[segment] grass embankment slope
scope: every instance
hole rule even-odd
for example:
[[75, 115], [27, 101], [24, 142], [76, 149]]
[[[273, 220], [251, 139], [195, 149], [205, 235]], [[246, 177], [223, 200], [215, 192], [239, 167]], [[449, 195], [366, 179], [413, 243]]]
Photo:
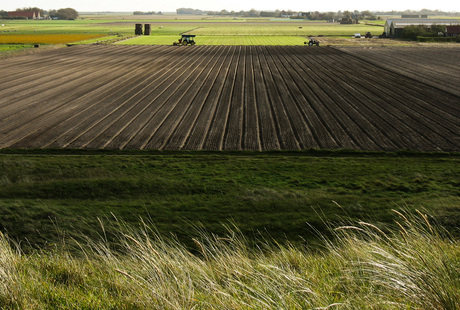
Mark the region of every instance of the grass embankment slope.
[[287, 240], [297, 243], [312, 242], [310, 224], [324, 233], [325, 229], [323, 221], [339, 222], [342, 218], [358, 218], [387, 225], [392, 223], [392, 209], [404, 206], [411, 208], [425, 208], [438, 217], [445, 226], [453, 231], [459, 224], [460, 158], [456, 155], [412, 154], [407, 155], [360, 153], [327, 153], [307, 152], [251, 153], [182, 153], [178, 152], [136, 153], [83, 152], [78, 155], [63, 151], [52, 153], [45, 151], [28, 154], [0, 154], [0, 206], [2, 213], [0, 225], [13, 239], [22, 240], [24, 249], [58, 242], [60, 228], [65, 234], [78, 239], [82, 234], [94, 237], [101, 232], [98, 217], [105, 222], [110, 233], [113, 216], [133, 224], [138, 224], [141, 218], [152, 221], [161, 235], [176, 234], [180, 240], [191, 246], [197, 225], [217, 234], [225, 232], [222, 224], [234, 222], [249, 239], [259, 234], [268, 235], [280, 242]]
[[[329, 152], [221, 153], [186, 152], [32, 151], [3, 151], [0, 157], [0, 226], [0, 309], [326, 309], [458, 309], [460, 297], [460, 248], [458, 239], [460, 171], [459, 154], [393, 154]], [[413, 209], [426, 209], [449, 229], [441, 230], [434, 219]], [[47, 250], [34, 251], [26, 255], [16, 247], [30, 250], [34, 243]], [[78, 251], [69, 236], [81, 242]]]
[[175, 240], [165, 240], [145, 225], [141, 230], [120, 225], [118, 231], [118, 250], [114, 251], [105, 241], [91, 241], [83, 258], [75, 257], [62, 247], [53, 252], [44, 252], [26, 256], [21, 255], [10, 246], [7, 239], [0, 232], [0, 308], [5, 309], [221, 309], [455, 309], [460, 308], [460, 243], [431, 223], [431, 218], [419, 212], [418, 216], [395, 211], [398, 228], [385, 232], [373, 224], [364, 222], [329, 228], [335, 238], [335, 243], [324, 242], [324, 248], [319, 252], [306, 247], [292, 245], [282, 246], [261, 240], [256, 247], [236, 231], [229, 231], [225, 238], [203, 234], [194, 239], [199, 253], [192, 253]]

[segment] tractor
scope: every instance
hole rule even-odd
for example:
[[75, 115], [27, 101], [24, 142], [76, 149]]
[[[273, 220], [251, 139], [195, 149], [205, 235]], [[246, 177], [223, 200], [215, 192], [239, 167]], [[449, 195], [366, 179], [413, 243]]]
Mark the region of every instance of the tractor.
[[175, 42], [172, 44], [176, 46], [179, 45], [195, 45], [196, 43], [193, 38], [197, 35], [182, 35], [182, 37], [177, 41], [179, 42]]
[[318, 40], [315, 38], [310, 38], [309, 42], [304, 42], [304, 44], [308, 44], [308, 46], [312, 46], [314, 45], [319, 46], [319, 42], [320, 44], [319, 40]]

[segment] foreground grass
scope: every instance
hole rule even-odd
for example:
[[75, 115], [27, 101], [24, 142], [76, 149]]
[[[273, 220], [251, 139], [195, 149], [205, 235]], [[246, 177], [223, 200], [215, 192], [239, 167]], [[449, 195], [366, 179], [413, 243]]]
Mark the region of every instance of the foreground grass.
[[148, 224], [138, 230], [119, 222], [117, 237], [118, 245], [116, 252], [105, 240], [89, 240], [90, 246], [83, 257], [72, 256], [62, 245], [54, 251], [25, 255], [10, 245], [4, 234], [0, 235], [0, 308], [5, 309], [453, 309], [460, 309], [460, 242], [432, 224], [432, 219], [422, 213], [395, 212], [397, 228], [386, 233], [368, 222], [348, 223], [329, 229], [335, 238], [334, 242], [324, 241], [322, 250], [292, 245], [283, 246], [269, 241], [259, 241], [256, 248], [237, 229], [229, 229], [226, 235], [217, 236], [203, 233], [193, 240], [198, 251], [192, 253], [175, 239], [164, 239]]
[[329, 234], [323, 221], [338, 222], [345, 217], [365, 219], [383, 226], [392, 224], [392, 208], [403, 205], [410, 209], [425, 208], [438, 217], [444, 226], [459, 235], [460, 181], [460, 160], [457, 155], [400, 154], [289, 152], [261, 153], [142, 152], [133, 153], [83, 152], [77, 154], [67, 151], [32, 151], [27, 154], [0, 154], [0, 229], [22, 244], [24, 250], [52, 247], [64, 236], [81, 240], [81, 236], [95, 237], [102, 233], [98, 217], [107, 224], [106, 233], [109, 240], [114, 234], [110, 224], [115, 216], [133, 224], [138, 223], [140, 217], [148, 219], [155, 224], [160, 234], [164, 236], [175, 234], [183, 242], [193, 246], [191, 238], [195, 233], [191, 227], [196, 226], [218, 234], [224, 233], [222, 223], [234, 222], [247, 237], [263, 235], [281, 242], [287, 239], [296, 244], [303, 244], [306, 237], [312, 244], [310, 224], [324, 234]]

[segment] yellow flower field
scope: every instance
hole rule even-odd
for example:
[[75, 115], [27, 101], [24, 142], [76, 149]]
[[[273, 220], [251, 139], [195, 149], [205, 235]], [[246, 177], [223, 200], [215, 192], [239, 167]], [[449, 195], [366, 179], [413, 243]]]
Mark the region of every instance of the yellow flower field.
[[0, 44], [39, 44], [60, 44], [76, 42], [86, 40], [93, 39], [105, 36], [100, 34], [2, 34], [0, 37]]

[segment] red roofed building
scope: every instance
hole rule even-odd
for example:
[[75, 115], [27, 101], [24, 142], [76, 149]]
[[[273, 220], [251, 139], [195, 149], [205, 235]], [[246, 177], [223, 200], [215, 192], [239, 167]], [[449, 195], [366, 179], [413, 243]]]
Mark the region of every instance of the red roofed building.
[[16, 17], [21, 18], [36, 19], [40, 19], [40, 12], [38, 11], [11, 11], [13, 12], [8, 12], [8, 17], [12, 17], [12, 18]]

